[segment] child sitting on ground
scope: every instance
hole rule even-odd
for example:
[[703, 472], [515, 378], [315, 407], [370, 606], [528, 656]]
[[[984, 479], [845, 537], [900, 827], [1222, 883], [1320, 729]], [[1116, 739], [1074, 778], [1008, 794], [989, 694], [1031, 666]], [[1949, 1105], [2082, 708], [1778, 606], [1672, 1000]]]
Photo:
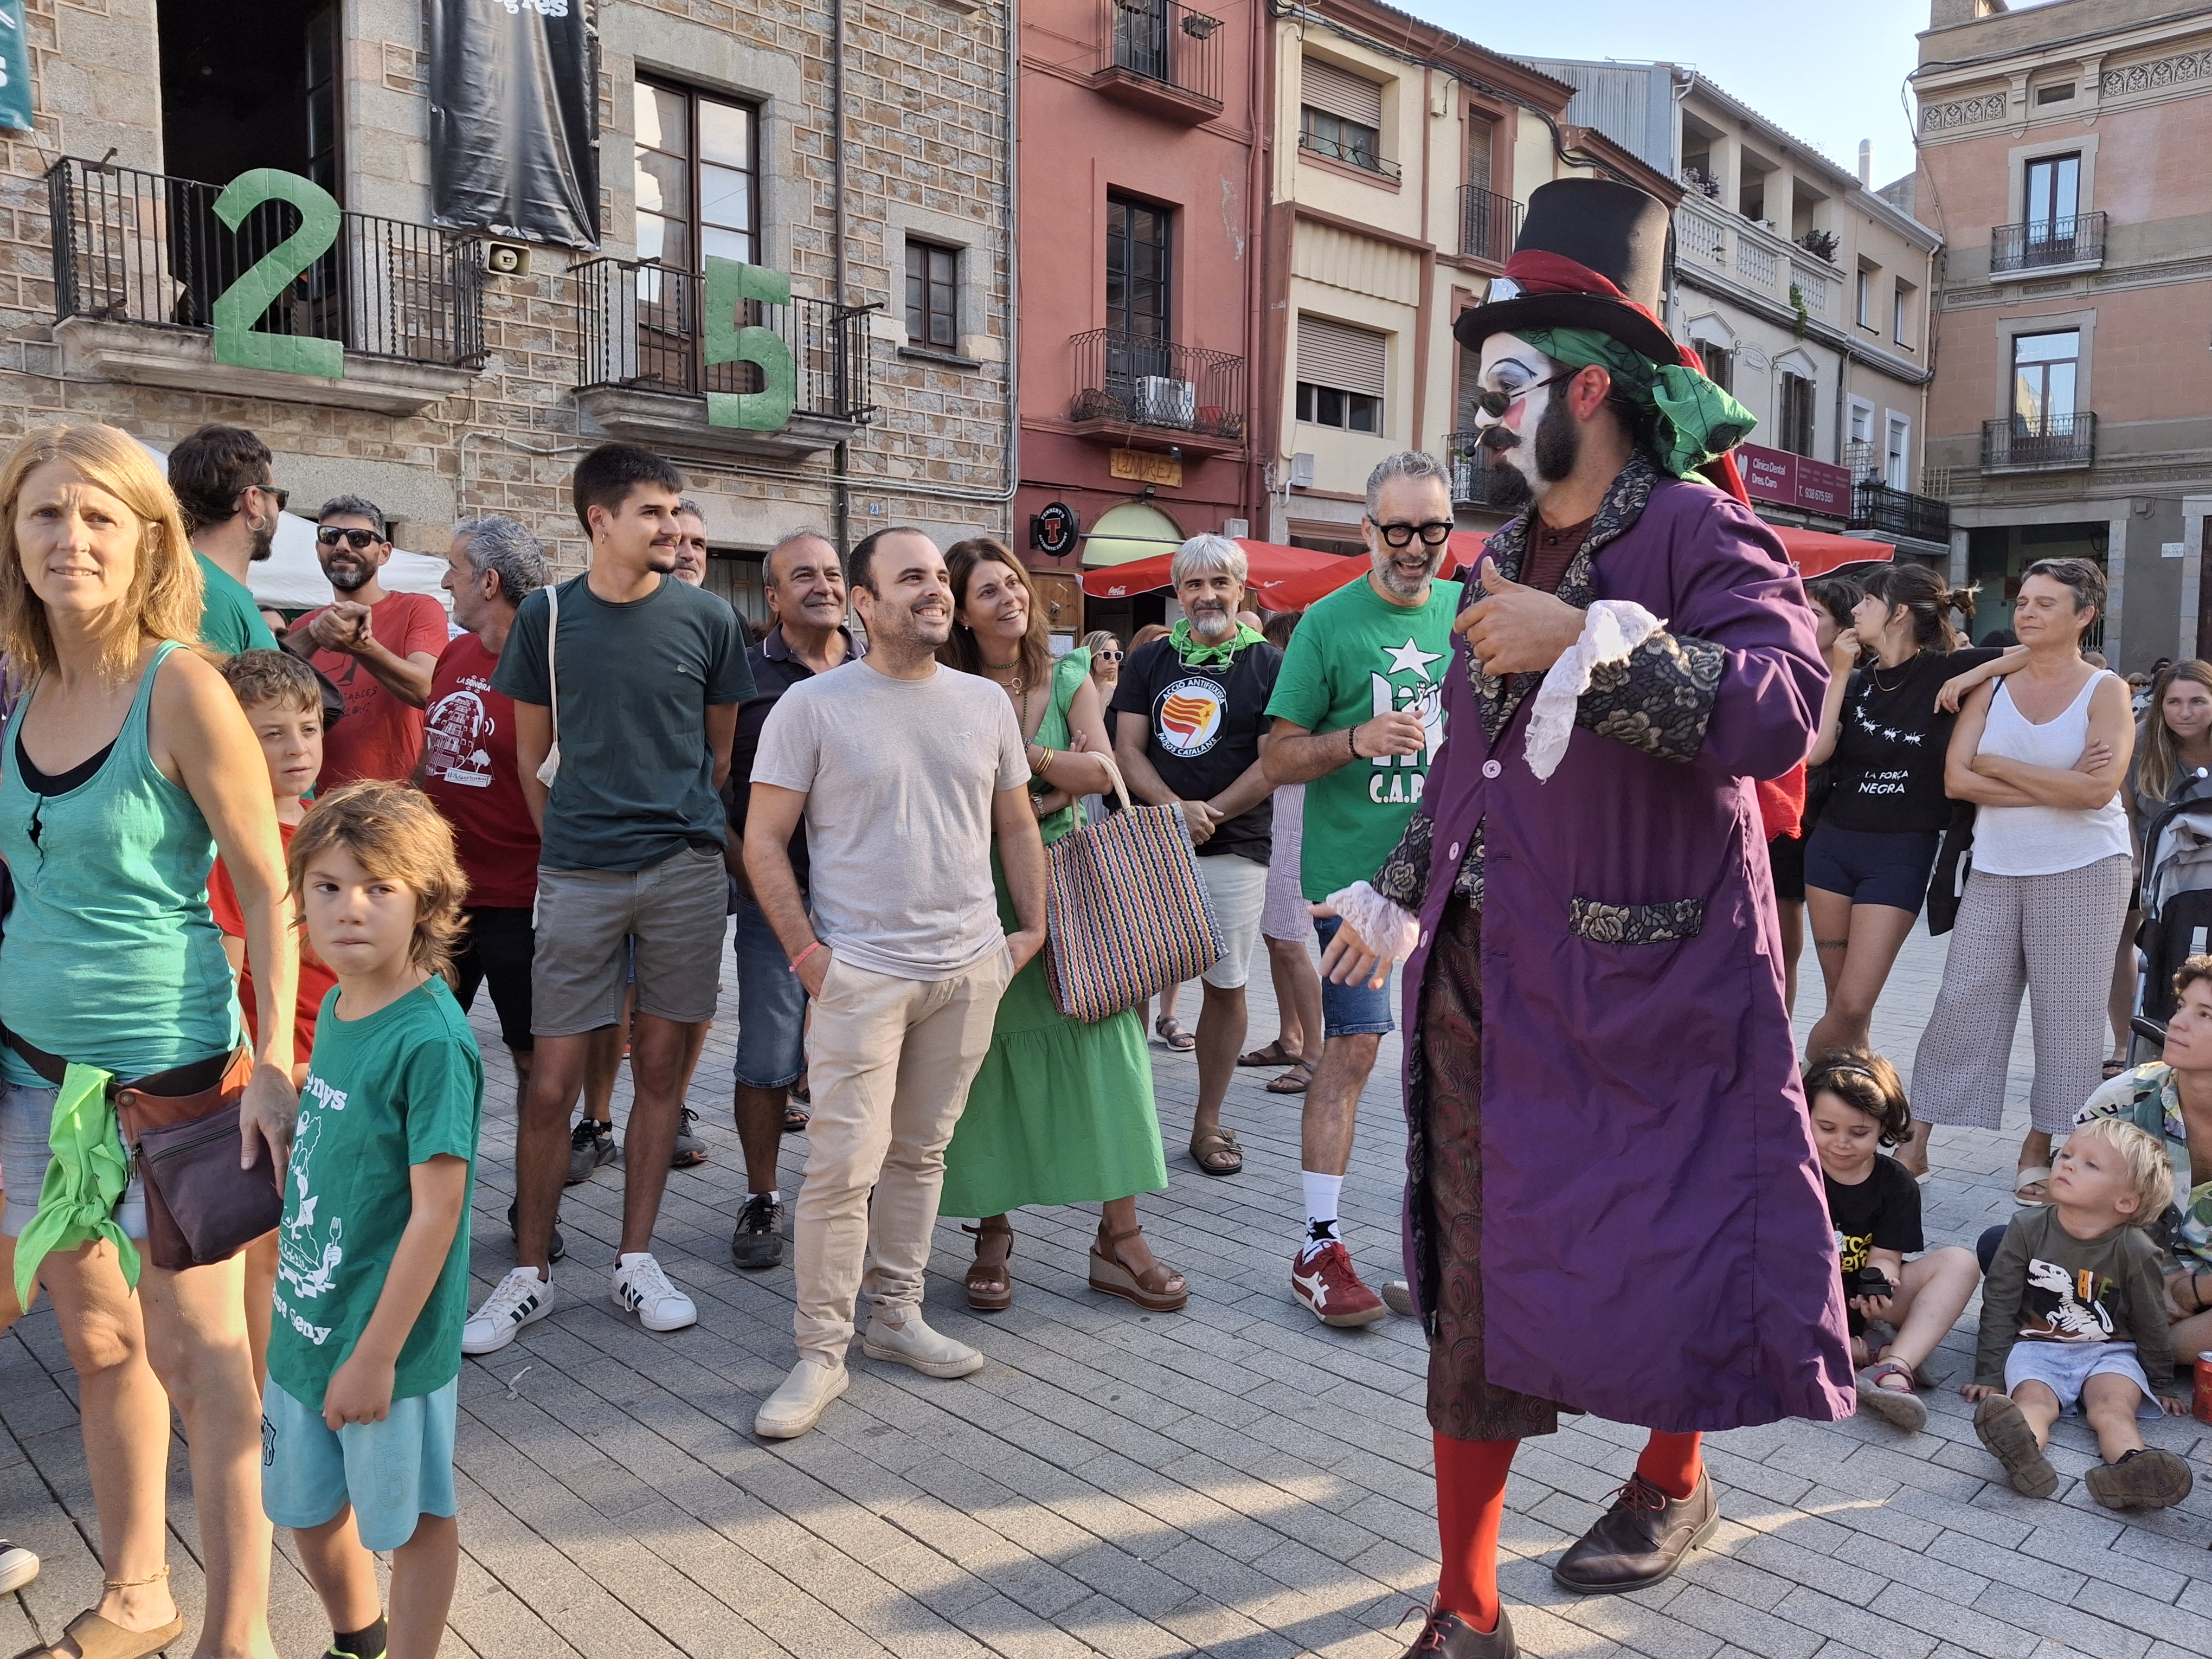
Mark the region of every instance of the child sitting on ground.
[[[269, 771], [281, 836], [288, 850], [307, 809], [305, 798], [314, 787], [323, 762], [324, 714], [319, 684], [313, 670], [302, 660], [280, 650], [247, 650], [227, 660], [222, 671], [259, 741]], [[245, 958], [245, 920], [228, 873], [218, 858], [209, 878], [209, 903], [238, 981], [243, 1015], [251, 1036], [258, 1012], [251, 972]], [[313, 1048], [316, 1016], [336, 979], [309, 948], [299, 951], [295, 1043], [295, 1085], [305, 1078]]]
[[2044, 1453], [2052, 1424], [2078, 1402], [2097, 1437], [2103, 1462], [2085, 1477], [2091, 1497], [2107, 1508], [2170, 1508], [2189, 1494], [2193, 1481], [2186, 1462], [2172, 1451], [2146, 1449], [2136, 1421], [2141, 1411], [2182, 1414], [2187, 1403], [2153, 1389], [2153, 1376], [2172, 1389], [2172, 1360], [2162, 1280], [2163, 1254], [2145, 1230], [2164, 1212], [2172, 1191], [2172, 1168], [2159, 1140], [2132, 1124], [2102, 1119], [2076, 1127], [2053, 1164], [2047, 1205], [2021, 1210], [2008, 1225], [1984, 1284], [1975, 1381], [1961, 1390], [1976, 1406], [1975, 1432], [2024, 1496], [2049, 1497], [2059, 1481]]
[[[471, 1030], [441, 975], [460, 933], [465, 885], [446, 822], [422, 793], [398, 784], [363, 781], [339, 789], [317, 805], [292, 840], [287, 871], [308, 939], [337, 980], [321, 1012], [287, 1171], [274, 1324], [264, 1405], [264, 1508], [275, 1525], [294, 1528], [303, 1570], [325, 1605], [335, 1633], [330, 1653], [361, 1659], [434, 1659], [443, 1635], [459, 1560], [453, 1463], [461, 1328], [468, 1310], [468, 1208], [482, 1099], [482, 1064]], [[392, 1553], [391, 1620], [381, 1615], [374, 1552]]]
[[[1839, 1257], [1862, 1406], [1904, 1430], [1917, 1431], [1925, 1425], [1928, 1409], [1916, 1394], [1917, 1373], [1969, 1303], [1980, 1274], [1972, 1251], [1953, 1245], [1905, 1261], [1923, 1248], [1919, 1186], [1902, 1165], [1880, 1150], [1903, 1143], [1911, 1128], [1908, 1103], [1897, 1073], [1887, 1059], [1860, 1048], [1839, 1048], [1818, 1055], [1807, 1070], [1803, 1084]], [[1883, 1321], [1895, 1334], [1877, 1352], [1870, 1349], [1869, 1321]]]

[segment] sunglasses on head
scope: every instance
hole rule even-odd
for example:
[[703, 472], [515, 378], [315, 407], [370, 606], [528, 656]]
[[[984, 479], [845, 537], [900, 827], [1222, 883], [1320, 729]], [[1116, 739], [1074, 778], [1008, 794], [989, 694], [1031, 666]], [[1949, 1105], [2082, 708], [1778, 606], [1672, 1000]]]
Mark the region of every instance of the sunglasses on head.
[[1548, 379], [1511, 390], [1485, 389], [1477, 395], [1474, 404], [1480, 411], [1493, 419], [1502, 418], [1514, 404], [1536, 392], [1556, 385], [1574, 376], [1579, 370], [1569, 368]]
[[376, 532], [363, 529], [323, 526], [317, 530], [317, 542], [324, 547], [335, 547], [343, 540], [356, 551], [364, 551], [383, 539]]
[[1444, 544], [1455, 526], [1450, 520], [1431, 520], [1417, 526], [1401, 522], [1394, 522], [1376, 526], [1379, 535], [1388, 546], [1401, 549], [1409, 545], [1417, 534], [1425, 547], [1433, 548]]

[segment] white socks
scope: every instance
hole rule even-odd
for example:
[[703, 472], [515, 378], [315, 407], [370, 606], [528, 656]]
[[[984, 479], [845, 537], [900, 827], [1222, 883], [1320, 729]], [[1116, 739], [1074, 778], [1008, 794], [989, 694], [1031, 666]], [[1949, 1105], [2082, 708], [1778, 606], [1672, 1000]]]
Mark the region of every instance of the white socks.
[[1301, 1261], [1309, 1260], [1328, 1243], [1339, 1242], [1338, 1208], [1343, 1177], [1302, 1170], [1302, 1178], [1308, 1222], [1308, 1234], [1301, 1255]]

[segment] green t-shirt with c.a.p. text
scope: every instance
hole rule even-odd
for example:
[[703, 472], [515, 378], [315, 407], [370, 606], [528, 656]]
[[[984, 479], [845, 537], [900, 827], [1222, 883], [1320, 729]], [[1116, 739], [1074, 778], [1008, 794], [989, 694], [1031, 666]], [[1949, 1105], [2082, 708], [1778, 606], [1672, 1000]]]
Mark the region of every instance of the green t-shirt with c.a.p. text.
[[[363, 1019], [343, 1020], [335, 1013], [340, 990], [330, 991], [319, 1012], [287, 1174], [268, 1367], [270, 1376], [294, 1399], [319, 1410], [332, 1372], [348, 1358], [375, 1310], [391, 1261], [412, 1213], [411, 1168], [442, 1155], [468, 1159], [472, 1186], [482, 1097], [483, 1063], [468, 1023], [442, 978], [435, 976]], [[468, 1291], [469, 1211], [466, 1194], [443, 1270], [398, 1357], [393, 1398], [430, 1394], [459, 1375]]]
[[1316, 733], [1341, 731], [1394, 710], [1415, 712], [1425, 724], [1427, 745], [1415, 755], [1352, 759], [1305, 785], [1301, 875], [1304, 896], [1316, 902], [1355, 883], [1370, 879], [1396, 845], [1421, 794], [1427, 770], [1443, 739], [1441, 686], [1450, 659], [1451, 630], [1462, 589], [1457, 581], [1434, 580], [1420, 606], [1396, 605], [1376, 593], [1370, 580], [1362, 579], [1338, 589], [1310, 606], [1292, 635], [1266, 713]]

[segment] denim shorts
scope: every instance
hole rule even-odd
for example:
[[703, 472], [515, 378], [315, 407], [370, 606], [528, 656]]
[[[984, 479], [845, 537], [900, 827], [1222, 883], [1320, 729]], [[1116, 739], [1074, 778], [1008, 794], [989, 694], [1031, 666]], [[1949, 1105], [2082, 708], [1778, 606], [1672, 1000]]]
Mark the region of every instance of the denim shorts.
[[2083, 1386], [2094, 1376], [2110, 1374], [2125, 1376], [2135, 1382], [2143, 1395], [2137, 1415], [2161, 1414], [2134, 1342], [2075, 1343], [2038, 1340], [2015, 1341], [2007, 1355], [2004, 1376], [2006, 1392], [2012, 1395], [2024, 1382], [2037, 1381], [2050, 1388], [2058, 1399], [2063, 1413], [2075, 1411]]
[[738, 1085], [764, 1090], [784, 1089], [795, 1083], [803, 1072], [806, 994], [765, 915], [751, 900], [740, 894], [735, 900], [734, 957], [738, 976], [738, 1026], [733, 1074]]
[[453, 1472], [459, 1378], [427, 1395], [394, 1399], [384, 1421], [348, 1424], [333, 1432], [319, 1413], [286, 1393], [272, 1377], [266, 1382], [262, 1404], [263, 1498], [265, 1516], [276, 1526], [297, 1529], [322, 1526], [351, 1504], [362, 1543], [370, 1552], [387, 1553], [410, 1541], [424, 1515], [450, 1517], [458, 1512]]
[[[1324, 976], [1321, 981], [1324, 1038], [1388, 1033], [1395, 1029], [1390, 979], [1387, 976], [1382, 987], [1372, 989], [1365, 978], [1352, 983], [1337, 983]], [[1340, 917], [1314, 917], [1314, 927], [1323, 952], [1341, 925]]]
[[[46, 1172], [52, 1161], [51, 1138], [53, 1111], [59, 1091], [52, 1087], [31, 1087], [0, 1083], [0, 1172], [3, 1172], [7, 1202], [0, 1234], [20, 1238], [35, 1217]], [[131, 1176], [113, 1214], [126, 1237], [143, 1240], [148, 1235], [143, 1183], [133, 1161]]]

